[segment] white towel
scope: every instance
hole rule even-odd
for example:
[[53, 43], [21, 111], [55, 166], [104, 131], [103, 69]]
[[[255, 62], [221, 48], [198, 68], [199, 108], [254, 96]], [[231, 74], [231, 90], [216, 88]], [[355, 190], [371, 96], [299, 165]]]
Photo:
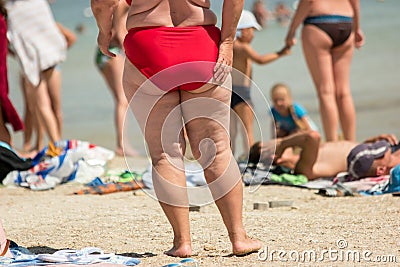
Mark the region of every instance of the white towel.
[[54, 66], [65, 60], [67, 48], [66, 40], [59, 30], [54, 19], [50, 6], [46, 0], [8, 0], [6, 6], [8, 13], [8, 37], [24, 73], [30, 82], [36, 87], [40, 81], [40, 72]]

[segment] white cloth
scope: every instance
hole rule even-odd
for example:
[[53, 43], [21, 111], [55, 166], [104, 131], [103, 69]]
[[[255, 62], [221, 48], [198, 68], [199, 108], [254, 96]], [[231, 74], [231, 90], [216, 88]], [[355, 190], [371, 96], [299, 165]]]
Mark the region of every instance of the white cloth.
[[8, 38], [20, 64], [23, 72], [30, 82], [36, 87], [40, 81], [40, 73], [45, 70], [56, 65], [65, 60], [66, 56], [67, 46], [65, 38], [62, 34], [57, 26], [47, 0], [10, 0], [5, 4], [8, 11]]

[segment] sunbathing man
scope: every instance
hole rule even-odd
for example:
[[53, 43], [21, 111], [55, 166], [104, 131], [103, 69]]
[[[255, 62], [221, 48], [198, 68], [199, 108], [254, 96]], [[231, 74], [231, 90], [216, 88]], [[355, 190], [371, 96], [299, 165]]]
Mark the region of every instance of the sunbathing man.
[[[298, 133], [285, 137], [272, 140], [266, 143], [258, 142], [251, 147], [249, 158], [249, 163], [259, 163], [281, 165], [293, 169], [295, 173], [303, 174], [311, 180], [323, 177], [333, 177], [342, 172], [348, 171], [352, 177], [357, 179], [365, 177], [377, 176], [389, 174], [391, 168], [400, 163], [400, 150], [392, 152], [391, 146], [398, 144], [398, 140], [394, 135], [384, 134], [367, 139], [362, 143], [358, 143], [350, 141], [337, 141], [321, 143], [321, 138], [319, 133], [315, 131], [307, 131]], [[301, 154], [294, 154], [291, 149], [286, 149], [293, 147], [301, 147]]]

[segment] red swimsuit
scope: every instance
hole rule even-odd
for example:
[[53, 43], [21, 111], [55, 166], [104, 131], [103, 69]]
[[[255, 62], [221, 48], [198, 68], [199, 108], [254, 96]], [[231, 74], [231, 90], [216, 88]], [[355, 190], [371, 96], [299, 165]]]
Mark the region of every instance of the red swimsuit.
[[126, 56], [137, 69], [142, 73], [161, 89], [165, 91], [176, 90], [193, 90], [197, 89], [209, 81], [213, 75], [213, 71], [218, 55], [218, 47], [220, 39], [220, 29], [213, 25], [205, 26], [171, 27], [148, 27], [134, 28], [130, 29], [124, 40], [124, 45]]

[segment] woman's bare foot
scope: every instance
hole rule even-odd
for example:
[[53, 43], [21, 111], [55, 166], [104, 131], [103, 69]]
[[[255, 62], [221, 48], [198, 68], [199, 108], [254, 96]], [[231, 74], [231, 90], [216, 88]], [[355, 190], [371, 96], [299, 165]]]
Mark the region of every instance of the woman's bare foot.
[[234, 255], [238, 256], [242, 256], [250, 254], [256, 252], [260, 249], [262, 248], [262, 242], [258, 240], [252, 239], [246, 236], [243, 240], [232, 241], [232, 250]]
[[179, 257], [183, 258], [188, 257], [192, 255], [192, 251], [191, 246], [190, 244], [181, 244], [183, 245], [175, 246], [175, 245], [169, 250], [164, 252], [166, 255], [174, 257]]

